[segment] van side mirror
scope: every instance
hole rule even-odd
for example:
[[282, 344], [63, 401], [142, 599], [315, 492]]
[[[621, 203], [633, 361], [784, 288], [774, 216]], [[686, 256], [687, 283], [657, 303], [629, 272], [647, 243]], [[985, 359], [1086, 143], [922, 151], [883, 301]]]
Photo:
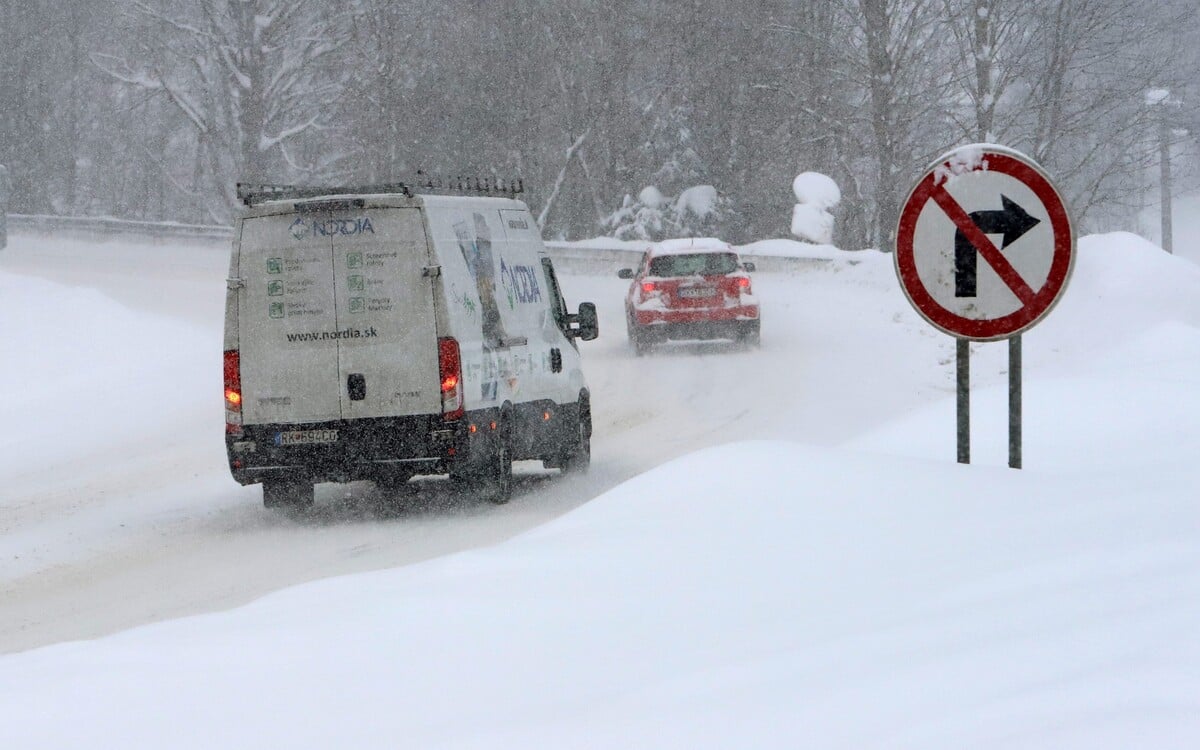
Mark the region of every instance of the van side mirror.
[[617, 274], [619, 278], [624, 279], [633, 279], [635, 274], [633, 269], [628, 268], [624, 268], [619, 270]]
[[569, 316], [569, 335], [573, 338], [579, 338], [585, 341], [590, 341], [598, 338], [598, 317], [594, 303], [582, 302], [577, 314]]
[[746, 261], [748, 262], [743, 262], [742, 266], [745, 271], [751, 273], [755, 272], [756, 268], [755, 264], [752, 262]]

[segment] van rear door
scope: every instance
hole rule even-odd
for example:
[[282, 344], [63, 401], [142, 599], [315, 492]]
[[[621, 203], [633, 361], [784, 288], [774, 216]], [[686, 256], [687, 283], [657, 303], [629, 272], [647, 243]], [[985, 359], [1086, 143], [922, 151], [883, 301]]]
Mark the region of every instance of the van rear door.
[[421, 212], [418, 208], [391, 207], [334, 212], [323, 229], [333, 241], [333, 272], [335, 276], [341, 410], [344, 419], [399, 416], [440, 413], [441, 405], [434, 299], [435, 278], [425, 271], [432, 263]]
[[244, 218], [241, 227], [239, 273], [243, 286], [239, 295], [238, 322], [244, 424], [279, 424], [330, 421], [341, 417], [338, 375], [338, 340], [330, 334], [337, 330], [332, 239], [311, 229], [322, 218], [288, 211], [277, 214]]

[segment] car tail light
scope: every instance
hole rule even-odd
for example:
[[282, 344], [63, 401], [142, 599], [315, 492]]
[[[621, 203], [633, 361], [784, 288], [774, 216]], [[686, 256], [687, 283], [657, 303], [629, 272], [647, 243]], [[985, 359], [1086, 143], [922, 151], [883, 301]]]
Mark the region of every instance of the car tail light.
[[642, 291], [645, 295], [653, 292], [657, 289], [655, 282], [643, 282], [641, 286]]
[[751, 288], [751, 282], [750, 278], [746, 277], [739, 277], [737, 281], [739, 290], [750, 294]]
[[235, 435], [242, 435], [242, 390], [240, 380], [240, 358], [238, 350], [224, 351], [223, 369], [224, 373], [224, 387], [226, 422], [226, 434]]
[[464, 415], [464, 405], [461, 360], [458, 342], [454, 338], [444, 337], [438, 339], [439, 355], [439, 370], [443, 415], [445, 420], [454, 420], [460, 418]]

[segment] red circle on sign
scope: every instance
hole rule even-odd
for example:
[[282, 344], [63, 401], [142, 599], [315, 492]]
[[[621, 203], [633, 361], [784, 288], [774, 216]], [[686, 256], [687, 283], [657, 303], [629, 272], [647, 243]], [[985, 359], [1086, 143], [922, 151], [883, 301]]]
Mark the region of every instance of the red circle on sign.
[[984, 148], [978, 164], [986, 162], [986, 168], [977, 166], [968, 171], [989, 171], [1008, 175], [1025, 184], [1042, 203], [1050, 220], [1053, 240], [1053, 253], [1047, 280], [1018, 311], [1000, 317], [979, 319], [967, 318], [947, 309], [931, 295], [918, 274], [914, 249], [914, 237], [919, 216], [945, 179], [943, 169], [952, 170], [952, 165], [944, 159], [930, 169], [918, 183], [903, 206], [898, 226], [895, 262], [902, 289], [914, 307], [928, 322], [952, 336], [975, 340], [995, 340], [1013, 336], [1031, 327], [1047, 314], [1059, 298], [1069, 277], [1073, 260], [1074, 242], [1070, 219], [1062, 199], [1050, 181], [1037, 166], [1015, 154]]

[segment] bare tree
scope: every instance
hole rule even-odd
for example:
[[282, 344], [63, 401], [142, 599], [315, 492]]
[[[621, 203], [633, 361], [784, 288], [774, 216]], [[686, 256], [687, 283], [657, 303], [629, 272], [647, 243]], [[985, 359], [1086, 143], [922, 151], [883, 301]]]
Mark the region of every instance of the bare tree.
[[1139, 202], [1147, 153], [1145, 143], [1157, 123], [1144, 105], [1146, 89], [1174, 86], [1180, 78], [1175, 63], [1179, 55], [1178, 37], [1171, 30], [1196, 21], [1196, 8], [1168, 2], [1151, 6], [1132, 0], [1059, 0], [1041, 4], [1031, 16], [1032, 54], [1022, 75], [1028, 94], [1014, 104], [1013, 120], [1023, 125], [1016, 140], [1066, 186], [1077, 221], [1085, 222], [1101, 205], [1119, 213]]
[[408, 179], [419, 169], [442, 168], [428, 160], [438, 151], [437, 132], [446, 113], [442, 98], [436, 95], [440, 54], [444, 48], [438, 44], [448, 27], [444, 13], [419, 0], [360, 0], [350, 15], [352, 23], [347, 54], [349, 95], [340, 100], [336, 116], [347, 139], [348, 149], [337, 171], [375, 182]]
[[302, 163], [291, 156], [291, 144], [329, 127], [328, 116], [340, 92], [343, 75], [332, 59], [347, 41], [347, 25], [317, 0], [203, 0], [155, 5], [135, 0], [130, 11], [134, 25], [141, 31], [129, 52], [96, 53], [93, 60], [109, 75], [129, 85], [165, 95], [194, 128], [199, 156], [205, 163], [204, 175], [212, 181], [214, 201], [208, 209], [215, 220], [224, 218], [233, 202], [233, 183], [238, 179], [263, 180], [278, 174], [311, 175], [327, 171], [332, 156]]
[[1193, 185], [1181, 128], [1200, 130], [1195, 0], [756, 0], [733, 4], [716, 0], [527, 0], [516, 4], [469, 0], [355, 0], [335, 5], [296, 0], [0, 0], [0, 160], [12, 168], [17, 211], [110, 213], [129, 217], [225, 221], [236, 179], [343, 180], [403, 179], [415, 171], [525, 176], [529, 200], [551, 236], [587, 236], [630, 195], [653, 183], [669, 195], [696, 184], [713, 184], [733, 207], [719, 231], [736, 240], [786, 233], [791, 176], [810, 169], [832, 175], [843, 190], [836, 240], [849, 247], [887, 246], [904, 192], [931, 158], [962, 141], [995, 140], [1029, 152], [1053, 173], [1085, 227], [1129, 226], [1157, 172], [1160, 114], [1144, 106], [1146, 88], [1171, 90], [1176, 183]]
[[933, 153], [944, 147], [946, 139], [946, 94], [950, 83], [938, 12], [940, 4], [929, 0], [856, 0], [850, 10], [861, 31], [860, 47], [862, 58], [856, 69], [867, 93], [867, 108], [873, 156], [877, 169], [874, 188], [874, 236], [882, 248], [890, 250], [893, 245], [903, 192]]

